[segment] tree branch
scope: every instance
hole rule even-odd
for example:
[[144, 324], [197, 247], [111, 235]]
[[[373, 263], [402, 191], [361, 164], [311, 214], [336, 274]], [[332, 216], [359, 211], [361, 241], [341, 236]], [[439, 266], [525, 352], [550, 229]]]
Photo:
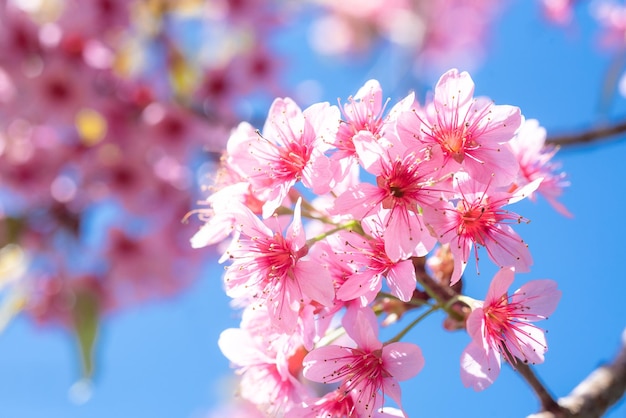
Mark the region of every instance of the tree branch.
[[623, 338], [622, 346], [615, 359], [610, 364], [602, 366], [593, 371], [589, 376], [573, 389], [570, 394], [558, 400], [561, 410], [560, 412], [544, 411], [530, 416], [527, 418], [599, 418], [626, 393], [626, 338]]
[[626, 132], [626, 120], [609, 126], [603, 126], [572, 134], [566, 135], [561, 135], [549, 136], [546, 140], [546, 145], [570, 146], [580, 144], [587, 144], [601, 140], [604, 140], [609, 138]]

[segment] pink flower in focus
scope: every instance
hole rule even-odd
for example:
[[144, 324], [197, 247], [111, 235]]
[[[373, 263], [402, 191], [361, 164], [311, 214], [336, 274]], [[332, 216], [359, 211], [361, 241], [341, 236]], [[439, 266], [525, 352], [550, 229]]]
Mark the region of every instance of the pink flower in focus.
[[376, 184], [362, 183], [350, 188], [337, 198], [333, 210], [333, 214], [349, 214], [358, 220], [375, 215], [380, 219], [384, 229], [381, 234], [385, 241], [385, 250], [390, 259], [395, 261], [415, 255], [422, 256], [432, 249], [436, 241], [424, 226], [420, 212], [420, 207], [431, 204], [438, 199], [439, 192], [432, 185], [433, 176], [437, 174], [431, 162], [421, 161], [420, 155], [413, 152], [401, 152], [401, 146], [387, 146], [366, 134], [360, 133], [354, 138], [359, 160], [368, 172], [376, 176]]
[[311, 351], [303, 360], [304, 376], [311, 380], [324, 383], [341, 382], [339, 389], [346, 397], [355, 392], [355, 405], [359, 416], [374, 417], [381, 391], [392, 398], [401, 407], [401, 389], [398, 381], [410, 379], [419, 373], [424, 364], [420, 348], [413, 343], [395, 342], [384, 345], [378, 338], [378, 326], [374, 313], [369, 309], [355, 309], [354, 311], [348, 310], [342, 321], [346, 331], [356, 344], [354, 348], [335, 345], [323, 346]]
[[[559, 165], [550, 161], [559, 148], [545, 145], [546, 135], [546, 130], [540, 126], [537, 120], [531, 119], [525, 121], [516, 135], [510, 142], [511, 147], [519, 162], [520, 170], [516, 186], [523, 186], [537, 179], [542, 179], [537, 190], [558, 212], [568, 217], [573, 216], [564, 205], [556, 200], [563, 193], [563, 188], [569, 186], [569, 182], [565, 180], [566, 174], [562, 172], [557, 172]], [[533, 192], [528, 198], [535, 201], [535, 196]]]
[[[527, 272], [532, 262], [532, 257], [525, 243], [508, 223], [529, 222], [515, 213], [502, 209], [505, 205], [516, 202], [529, 195], [536, 189], [541, 179], [539, 179], [517, 190], [513, 194], [496, 190], [481, 184], [466, 176], [456, 176], [455, 180], [459, 194], [456, 204], [451, 201], [442, 201], [439, 207], [424, 207], [424, 219], [434, 231], [442, 244], [449, 243], [454, 259], [454, 270], [450, 284], [456, 283], [460, 278], [466, 266], [473, 246], [485, 248], [491, 260], [500, 267], [513, 267], [520, 272]], [[478, 255], [476, 250], [475, 257], [478, 264]]]
[[334, 144], [337, 148], [336, 155], [342, 158], [350, 156], [356, 157], [356, 152], [352, 139], [356, 134], [362, 131], [370, 132], [374, 137], [378, 137], [383, 125], [383, 117], [382, 88], [377, 80], [369, 80], [359, 89], [355, 96], [349, 98], [348, 103], [344, 104], [342, 111], [343, 118], [338, 130]]
[[362, 307], [373, 301], [382, 287], [383, 276], [386, 278], [391, 294], [406, 302], [410, 300], [416, 285], [415, 269], [410, 259], [398, 260], [394, 261], [387, 254], [385, 250], [385, 239], [380, 236], [380, 231], [376, 231], [376, 226], [371, 222], [364, 221], [362, 225], [365, 231], [371, 238], [369, 239], [355, 233], [348, 233], [338, 234], [331, 238], [335, 238], [335, 246], [336, 258], [340, 259], [343, 263], [352, 266], [354, 270], [346, 279], [337, 292], [337, 298], [346, 301], [362, 298]]
[[326, 268], [305, 257], [309, 253], [301, 220], [299, 200], [295, 207], [293, 220], [284, 237], [280, 231], [273, 231], [246, 207], [235, 201], [231, 201], [233, 213], [237, 216], [236, 227], [240, 235], [233, 242], [225, 255], [234, 262], [227, 270], [224, 278], [228, 295], [234, 298], [246, 298], [260, 305], [267, 305], [271, 322], [286, 332], [291, 332], [296, 325], [299, 312], [304, 304], [314, 301], [326, 306], [332, 305], [334, 297], [334, 290], [331, 278]]
[[379, 140], [389, 131], [394, 131], [397, 116], [401, 111], [408, 110], [414, 101], [414, 95], [411, 94], [396, 104], [384, 118], [383, 115], [385, 106], [382, 99], [382, 88], [377, 80], [368, 80], [358, 91], [355, 96], [349, 97], [348, 103], [344, 104], [342, 111], [342, 120], [333, 143], [336, 149], [330, 159], [341, 167], [341, 172], [336, 180], [340, 180], [346, 176], [358, 157], [353, 140], [358, 134], [369, 136], [375, 140]]
[[268, 317], [270, 313], [265, 309], [259, 309], [249, 305], [243, 314], [240, 328], [232, 328], [224, 330], [219, 337], [218, 344], [222, 352], [237, 368], [237, 373], [241, 375], [240, 388], [241, 397], [251, 402], [268, 413], [268, 416], [276, 416], [276, 412], [282, 410], [289, 405], [298, 404], [307, 394], [307, 388], [298, 380], [302, 367], [302, 359], [305, 353], [302, 347], [299, 333], [288, 334], [280, 333], [272, 324]]
[[433, 101], [423, 108], [416, 108], [399, 116], [398, 125], [398, 133], [403, 141], [417, 143], [417, 148], [443, 160], [443, 174], [456, 172], [462, 167], [477, 181], [485, 184], [491, 183], [497, 186], [510, 184], [517, 174], [518, 168], [516, 161], [507, 143], [514, 135], [521, 123], [521, 114], [519, 108], [506, 105], [494, 105], [489, 99], [481, 97], [473, 98], [474, 84], [468, 72], [460, 73], [455, 68], [444, 74], [436, 84]]
[[482, 306], [473, 310], [467, 320], [467, 332], [473, 339], [461, 355], [461, 380], [466, 387], [472, 386], [477, 391], [485, 389], [493, 383], [499, 374], [502, 355], [514, 367], [518, 360], [534, 364], [543, 363], [547, 346], [544, 331], [532, 323], [546, 318], [553, 313], [562, 294], [557, 288], [557, 282], [550, 280], [537, 280], [528, 282], [510, 296], [507, 291], [514, 279], [514, 271], [510, 269], [501, 269], [494, 277]]
[[290, 98], [275, 100], [270, 109], [267, 121], [261, 135], [248, 124], [241, 125], [230, 138], [228, 144], [229, 163], [239, 171], [244, 179], [250, 183], [253, 191], [258, 197], [266, 202], [263, 208], [263, 217], [267, 218], [280, 206], [291, 188], [300, 180], [305, 187], [312, 189], [315, 194], [322, 194], [328, 192], [331, 186], [330, 182], [333, 176], [329, 159], [323, 153], [329, 147], [324, 141], [330, 141], [338, 128], [339, 114], [337, 107], [322, 103], [318, 103], [302, 111]]
[[320, 398], [307, 400], [304, 404], [294, 408], [286, 416], [286, 418], [317, 418], [322, 417], [339, 418], [355, 416], [355, 403], [353, 397], [353, 393], [346, 395], [341, 389], [337, 389], [328, 393]]

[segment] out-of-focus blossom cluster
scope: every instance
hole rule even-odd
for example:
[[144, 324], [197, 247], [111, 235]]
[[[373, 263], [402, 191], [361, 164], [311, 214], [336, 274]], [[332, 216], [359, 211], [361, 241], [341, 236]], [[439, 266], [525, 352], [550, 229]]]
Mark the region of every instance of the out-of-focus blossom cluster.
[[626, 97], [626, 69], [623, 62], [623, 55], [626, 48], [626, 3], [621, 0], [595, 0], [588, 2], [572, 0], [540, 0], [545, 15], [549, 21], [562, 26], [568, 26], [574, 23], [577, 16], [576, 9], [579, 8], [583, 10], [578, 16], [590, 16], [596, 23], [597, 27], [595, 31], [596, 44], [600, 49], [613, 55], [613, 64], [609, 69], [602, 89], [605, 101], [613, 96], [613, 92], [617, 91], [622, 97]]
[[[544, 147], [545, 133], [536, 120], [526, 120], [516, 106], [497, 105], [485, 97], [476, 97], [470, 74], [452, 69], [442, 75], [431, 96], [422, 103], [413, 93], [386, 107], [379, 82], [371, 79], [340, 107], [321, 101], [302, 110], [291, 98], [275, 98], [262, 130], [242, 121], [230, 135], [212, 195], [200, 213], [206, 223], [191, 240], [194, 247], [223, 243], [224, 290], [243, 311], [241, 326], [223, 331], [218, 345], [240, 374], [239, 395], [268, 416], [303, 417], [346, 417], [403, 416], [400, 382], [417, 376], [425, 362], [418, 344], [404, 340], [410, 330], [431, 312], [442, 309], [457, 321], [447, 321], [446, 329], [467, 329], [472, 341], [460, 355], [461, 379], [464, 384], [480, 391], [495, 382], [503, 359], [510, 364], [543, 362], [547, 346], [544, 331], [533, 323], [552, 315], [561, 294], [553, 280], [533, 280], [509, 294], [515, 272], [528, 272], [532, 263], [531, 251], [515, 229], [529, 220], [507, 209], [509, 205], [541, 193], [561, 214], [570, 215], [557, 200], [567, 182], [552, 160], [555, 150]], [[484, 300], [475, 300], [463, 295], [447, 300], [437, 296], [437, 289], [460, 288], [462, 275], [473, 257], [478, 271], [479, 253], [484, 253], [499, 269]], [[381, 336], [380, 325], [398, 325], [420, 308], [427, 310], [385, 341]], [[461, 311], [451, 310], [455, 302], [462, 302]], [[393, 407], [384, 405], [391, 398]]]
[[549, 21], [559, 25], [566, 25], [572, 22], [573, 18], [573, 7], [576, 0], [540, 0], [540, 4], [542, 8], [545, 18]]
[[247, 115], [241, 109], [250, 97], [277, 93], [274, 84], [275, 65], [265, 43], [278, 18], [270, 3], [261, 1], [210, 1], [44, 0], [38, 1], [0, 0], [0, 247], [27, 260], [21, 282], [20, 304], [40, 323], [56, 322], [80, 329], [79, 318], [99, 315], [142, 301], [176, 294], [198, 275], [203, 256], [187, 244], [197, 225], [181, 222], [197, 200], [196, 175], [220, 151], [235, 120]]
[[364, 2], [356, 0], [339, 2], [330, 0], [313, 0], [327, 10], [314, 23], [311, 30], [311, 39], [313, 47], [321, 53], [340, 56], [350, 52], [368, 50], [374, 45], [386, 42], [393, 48], [400, 49], [407, 56], [412, 57], [417, 71], [439, 71], [447, 68], [452, 60], [465, 66], [476, 66], [482, 62], [487, 48], [491, 28], [503, 8], [502, 2], [491, 0], [395, 0], [391, 1], [375, 0]]

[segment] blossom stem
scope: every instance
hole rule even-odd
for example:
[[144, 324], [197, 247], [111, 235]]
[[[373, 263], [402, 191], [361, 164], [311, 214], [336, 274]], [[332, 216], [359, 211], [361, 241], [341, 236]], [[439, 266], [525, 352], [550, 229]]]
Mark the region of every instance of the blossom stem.
[[333, 234], [342, 230], [354, 231], [362, 235], [363, 231], [358, 221], [352, 220], [344, 224], [339, 225], [333, 228], [318, 235], [307, 240], [307, 245], [311, 245], [316, 242], [320, 241]]
[[428, 310], [424, 312], [420, 315], [414, 320], [410, 323], [394, 337], [386, 342], [385, 344], [389, 344], [391, 343], [400, 341], [411, 329], [425, 318], [434, 312], [440, 309], [442, 305], [432, 305]]
[[444, 308], [449, 315], [456, 321], [463, 321], [466, 317], [466, 305], [458, 300], [454, 300], [459, 295], [454, 289], [449, 286], [443, 286], [436, 282], [425, 270], [423, 266], [423, 260], [414, 256], [413, 261], [415, 269], [417, 281], [423, 286], [425, 291]]

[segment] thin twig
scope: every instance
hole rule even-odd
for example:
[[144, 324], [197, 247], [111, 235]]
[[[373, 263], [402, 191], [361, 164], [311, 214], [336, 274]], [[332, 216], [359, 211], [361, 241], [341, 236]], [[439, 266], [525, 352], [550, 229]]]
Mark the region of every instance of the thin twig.
[[587, 144], [619, 135], [620, 134], [626, 133], [626, 121], [622, 121], [609, 126], [603, 126], [572, 134], [566, 135], [561, 135], [549, 136], [546, 140], [546, 144], [562, 146], [568, 146], [580, 144]]

